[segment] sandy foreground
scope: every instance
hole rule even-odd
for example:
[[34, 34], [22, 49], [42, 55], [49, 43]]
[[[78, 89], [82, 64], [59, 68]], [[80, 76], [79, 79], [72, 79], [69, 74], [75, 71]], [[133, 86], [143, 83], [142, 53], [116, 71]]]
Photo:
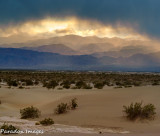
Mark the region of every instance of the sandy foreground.
[[[111, 136], [121, 136], [119, 135], [128, 136], [160, 136], [160, 86], [153, 87], [149, 86], [146, 87], [126, 88], [120, 89], [106, 88], [102, 90], [47, 90], [46, 88], [38, 87], [33, 87], [29, 89], [17, 89], [15, 88], [9, 89], [5, 87], [0, 88], [0, 99], [2, 103], [0, 106], [0, 126], [5, 122], [12, 124], [20, 128], [24, 132], [20, 135], [33, 136], [37, 134], [26, 134], [26, 131], [30, 130], [38, 132], [43, 131], [43, 134], [38, 135], [51, 136], [96, 136], [100, 135]], [[132, 102], [138, 102], [142, 101], [146, 104], [148, 103], [152, 103], [156, 106], [156, 110], [157, 114], [156, 119], [152, 121], [137, 121], [139, 120], [133, 122], [129, 121], [123, 117], [123, 105], [128, 105]], [[39, 119], [31, 120], [24, 120], [20, 119], [19, 109], [27, 107], [33, 105], [41, 110], [41, 116]], [[68, 102], [75, 97], [78, 99], [78, 109], [74, 110], [62, 115], [55, 115], [54, 110], [59, 103], [64, 102]], [[50, 117], [55, 121], [55, 125], [45, 127], [40, 125], [36, 126], [34, 123], [45, 118]], [[103, 134], [99, 134], [100, 131]]]

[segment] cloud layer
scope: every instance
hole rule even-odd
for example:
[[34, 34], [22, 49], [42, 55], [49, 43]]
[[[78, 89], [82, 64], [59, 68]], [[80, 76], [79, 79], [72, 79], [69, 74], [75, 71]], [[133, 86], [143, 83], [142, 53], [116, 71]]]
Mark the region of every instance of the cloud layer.
[[27, 34], [25, 35], [28, 36], [33, 37], [38, 36], [39, 38], [59, 36], [70, 35], [89, 36], [108, 37], [110, 38], [115, 37], [123, 38], [138, 39], [143, 40], [141, 39], [146, 39], [146, 37], [141, 35], [135, 31], [131, 28], [126, 26], [125, 27], [120, 25], [116, 27], [112, 27], [114, 26], [108, 24], [106, 25], [97, 21], [86, 20], [73, 17], [69, 17], [69, 18], [62, 19], [58, 18], [47, 18], [40, 20], [28, 21], [18, 25], [12, 25], [1, 28], [0, 29], [0, 37], [7, 37], [15, 35], [20, 36], [23, 34]]
[[160, 1], [158, 0], [0, 0], [0, 23], [1, 27], [7, 25], [12, 24], [23, 23], [32, 20], [40, 20], [47, 17], [70, 17], [75, 16], [75, 17], [87, 20], [96, 20], [106, 25], [111, 25], [115, 27], [120, 25], [125, 26], [129, 26], [131, 27], [140, 33], [144, 34], [145, 33], [153, 37], [160, 37], [160, 26], [159, 28], [160, 20]]

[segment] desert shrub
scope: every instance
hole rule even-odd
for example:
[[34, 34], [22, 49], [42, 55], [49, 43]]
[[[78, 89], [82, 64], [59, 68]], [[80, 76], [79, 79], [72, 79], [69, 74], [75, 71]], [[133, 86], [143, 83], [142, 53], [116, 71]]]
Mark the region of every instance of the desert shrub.
[[40, 125], [40, 123], [38, 122], [36, 122], [35, 125]]
[[4, 134], [17, 134], [17, 133], [19, 129], [12, 125], [9, 125], [4, 123], [0, 128], [1, 129], [1, 133]]
[[62, 103], [56, 106], [58, 107], [55, 109], [55, 114], [62, 114], [67, 112], [69, 108], [68, 104], [66, 103]]
[[83, 89], [91, 89], [93, 88], [89, 85], [86, 86], [85, 85]]
[[57, 85], [58, 87], [58, 83], [56, 81], [52, 80], [53, 81], [45, 82], [43, 83], [43, 87], [48, 87], [46, 88], [51, 89], [51, 88], [54, 89]]
[[104, 85], [110, 86], [110, 82], [108, 81], [103, 82], [106, 84]]
[[89, 84], [85, 84], [83, 87], [83, 89], [92, 89], [92, 86], [88, 83]]
[[77, 81], [75, 85], [77, 89], [80, 89], [85, 87], [86, 85], [86, 83], [82, 81], [78, 81], [78, 83]]
[[41, 124], [46, 126], [54, 124], [54, 121], [50, 118], [45, 118], [44, 120], [40, 121], [40, 125]]
[[103, 88], [105, 84], [101, 82], [97, 82], [99, 83], [95, 83], [94, 86], [94, 87], [98, 89], [102, 89]]
[[34, 81], [34, 84], [37, 85], [39, 84], [39, 81]]
[[154, 105], [152, 104], [148, 104], [144, 106], [142, 110], [141, 116], [143, 117], [141, 118], [153, 119], [155, 116], [156, 112], [155, 111], [156, 109]]
[[70, 81], [71, 84], [75, 84], [75, 81], [73, 80]]
[[123, 85], [126, 86], [131, 86], [133, 84], [131, 82], [127, 80], [128, 81], [124, 81]]
[[123, 87], [128, 88], [132, 87], [132, 85], [126, 85]]
[[152, 104], [148, 104], [143, 106], [141, 101], [140, 103], [136, 102], [134, 105], [132, 102], [129, 106], [123, 106], [124, 110], [123, 111], [127, 116], [128, 119], [133, 120], [138, 118], [143, 119], [153, 119], [156, 113], [155, 110], [156, 109], [154, 105]]
[[72, 86], [74, 87], [71, 87], [71, 89], [80, 89], [75, 86]]
[[65, 84], [64, 83], [63, 88], [68, 89], [70, 88], [70, 85], [69, 84]]
[[9, 80], [8, 82], [7, 80], [7, 85], [9, 86], [13, 86], [17, 87], [18, 85], [17, 81], [13, 80]]
[[33, 85], [33, 81], [29, 79], [27, 80], [25, 80], [27, 86], [32, 86]]
[[72, 109], [76, 109], [78, 106], [77, 102], [77, 98], [73, 98], [70, 103], [70, 108]]
[[114, 87], [115, 89], [122, 88], [124, 87], [121, 86], [118, 86]]
[[116, 81], [115, 83], [117, 86], [121, 86], [124, 85], [120, 82]]
[[63, 81], [60, 85], [64, 87], [62, 88], [69, 89], [70, 87], [71, 83], [67, 80], [68, 81]]
[[154, 85], [152, 86], [160, 85], [158, 82], [155, 82], [151, 84]]
[[139, 82], [133, 82], [133, 85], [136, 86], [140, 86], [142, 84]]
[[31, 119], [38, 118], [40, 116], [40, 112], [39, 109], [36, 108], [32, 106], [30, 107], [28, 107], [20, 110], [21, 117], [22, 119], [33, 118]]
[[140, 116], [141, 115], [142, 107], [142, 101], [141, 103], [137, 103], [133, 104], [132, 102], [129, 106], [123, 106], [124, 110], [124, 111], [127, 115], [127, 118], [132, 119], [134, 119]]

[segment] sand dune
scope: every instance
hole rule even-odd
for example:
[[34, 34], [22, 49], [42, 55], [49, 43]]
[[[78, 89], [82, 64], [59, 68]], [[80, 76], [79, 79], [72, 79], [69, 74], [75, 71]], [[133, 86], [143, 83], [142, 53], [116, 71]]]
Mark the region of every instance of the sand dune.
[[[56, 133], [57, 136], [72, 136], [75, 132], [77, 136], [80, 135], [86, 136], [91, 135], [99, 135], [98, 132], [101, 131], [103, 135], [112, 136], [122, 135], [119, 133], [131, 133], [129, 134], [122, 134], [131, 136], [135, 134], [137, 136], [142, 135], [146, 136], [150, 134], [153, 136], [157, 136], [160, 132], [160, 105], [159, 107], [160, 99], [160, 86], [154, 87], [148, 86], [144, 87], [116, 89], [108, 88], [101, 90], [48, 90], [44, 88], [40, 87], [36, 87], [29, 89], [10, 89], [3, 87], [0, 90], [0, 100], [3, 102], [0, 106], [0, 119], [1, 125], [4, 121], [5, 117], [16, 118], [20, 118], [19, 109], [32, 105], [37, 107], [41, 110], [42, 114], [40, 118], [34, 120], [30, 120], [31, 123], [42, 119], [46, 117], [52, 117], [56, 124], [64, 124], [57, 127], [60, 129], [65, 130], [67, 129], [63, 129], [63, 125], [67, 125], [67, 128], [74, 130], [72, 126], [78, 126], [78, 130], [77, 127], [72, 133], [68, 132], [59, 133], [61, 132]], [[137, 100], [138, 102], [142, 101], [145, 103], [152, 103], [156, 106], [156, 110], [157, 114], [156, 119], [152, 121], [138, 121], [131, 122], [123, 117], [123, 105], [128, 105], [132, 102], [136, 102]], [[62, 102], [66, 102], [75, 97], [78, 99], [79, 106], [77, 110], [71, 111], [63, 115], [57, 115], [53, 114], [55, 106]], [[92, 129], [92, 134], [84, 133], [82, 134], [78, 131], [86, 131]], [[51, 130], [55, 129], [55, 125], [51, 126]], [[51, 133], [47, 133], [47, 135], [54, 135]]]

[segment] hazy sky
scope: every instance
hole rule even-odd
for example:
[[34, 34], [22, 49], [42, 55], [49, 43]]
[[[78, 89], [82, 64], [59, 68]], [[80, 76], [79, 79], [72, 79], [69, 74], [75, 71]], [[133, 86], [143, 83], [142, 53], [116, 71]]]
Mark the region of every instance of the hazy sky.
[[158, 38], [160, 37], [160, 0], [0, 0], [0, 37], [16, 36], [20, 35], [45, 37], [66, 35], [67, 34], [74, 34], [84, 36], [89, 36], [110, 37], [131, 38], [135, 39]]

